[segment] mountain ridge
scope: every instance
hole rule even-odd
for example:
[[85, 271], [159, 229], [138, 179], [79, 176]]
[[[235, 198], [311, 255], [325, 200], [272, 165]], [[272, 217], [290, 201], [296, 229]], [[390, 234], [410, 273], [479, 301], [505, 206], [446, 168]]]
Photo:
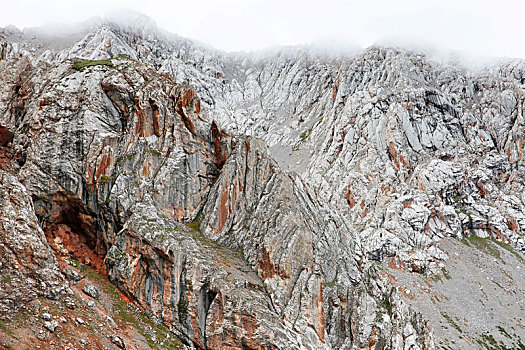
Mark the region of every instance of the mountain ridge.
[[[198, 348], [220, 348], [221, 342], [237, 349], [247, 326], [238, 325], [226, 331], [218, 317], [229, 293], [244, 293], [217, 283], [210, 271], [205, 282], [194, 280], [189, 285], [202, 285], [198, 300], [179, 297], [179, 302], [156, 302], [143, 296], [160, 287], [129, 278], [125, 255], [163, 261], [172, 254], [148, 220], [169, 222], [167, 231], [191, 239], [181, 223], [195, 224], [192, 234], [231, 250], [241, 249], [243, 257], [263, 281], [274, 311], [285, 325], [264, 327], [263, 335], [278, 330], [304, 338], [298, 343], [269, 342], [276, 348], [303, 347], [310, 342], [311, 348], [434, 348], [434, 339], [426, 320], [406, 306], [414, 298], [392, 280], [397, 269], [444, 277], [448, 256], [440, 243], [445, 237], [463, 240], [478, 237], [510, 243], [518, 257], [525, 247], [522, 229], [525, 225], [523, 181], [523, 103], [524, 61], [514, 60], [476, 73], [434, 62], [422, 54], [391, 48], [371, 47], [355, 57], [324, 58], [299, 49], [262, 58], [213, 52], [184, 39], [162, 42], [152, 34], [104, 24], [60, 52], [4, 40], [0, 53], [5, 90], [0, 121], [16, 136], [10, 146], [23, 164], [17, 175], [33, 198], [39, 220], [59, 223], [74, 228], [70, 219], [63, 221], [70, 200], [54, 200], [47, 172], [57, 178], [67, 197], [76, 192], [75, 216], [90, 214], [95, 223], [76, 230], [95, 232], [97, 249], [106, 249], [110, 278], [128, 296], [164, 315], [182, 341]], [[467, 348], [485, 331], [493, 332], [502, 324], [520, 333], [518, 315], [486, 326], [452, 332], [438, 326], [438, 347], [450, 346], [449, 338]], [[162, 253], [158, 255], [136, 251], [128, 237], [137, 236]], [[92, 61], [93, 66], [77, 73], [71, 68], [77, 59]], [[181, 316], [181, 300], [196, 313], [188, 324]], [[59, 159], [51, 153], [64, 148], [76, 155], [71, 159]], [[174, 149], [167, 140], [174, 134], [165, 124], [178, 128]], [[125, 189], [138, 180], [139, 198]], [[523, 278], [515, 282], [517, 304], [523, 287]], [[344, 266], [355, 277], [341, 277], [337, 265]], [[60, 119], [71, 118], [75, 126], [69, 132]], [[120, 145], [120, 134], [129, 135], [124, 154]], [[265, 220], [270, 217], [278, 235], [272, 236]], [[90, 177], [70, 171], [79, 163]], [[70, 132], [81, 146], [75, 146], [65, 139]], [[216, 159], [210, 163], [194, 157], [196, 149], [206, 159]], [[519, 276], [519, 261], [507, 274]], [[343, 315], [351, 315], [359, 325], [349, 325]], [[167, 317], [175, 303], [179, 318]], [[495, 333], [500, 344], [516, 344]], [[258, 306], [263, 319], [275, 316]], [[255, 348], [264, 341], [250, 333]], [[78, 92], [92, 97], [93, 108]], [[180, 177], [171, 180], [165, 166]], [[263, 143], [244, 138], [243, 134], [262, 139]], [[312, 250], [299, 244], [300, 240], [312, 243]], [[435, 300], [415, 298], [426, 306]], [[161, 279], [170, 280], [164, 271], [157, 272]], [[342, 239], [346, 248], [331, 246]], [[229, 310], [231, 318], [241, 311], [234, 308]], [[50, 168], [43, 175], [39, 169], [44, 164]], [[151, 220], [147, 210], [160, 213]], [[191, 143], [197, 137], [205, 146]], [[321, 308], [302, 304], [307, 300]], [[206, 321], [209, 312], [215, 326]], [[88, 144], [85, 133], [94, 135]], [[24, 133], [38, 137], [33, 142]], [[440, 322], [432, 315], [434, 328]], [[55, 137], [65, 144], [50, 142]], [[96, 60], [110, 60], [101, 66]], [[133, 165], [121, 165], [124, 158]]]

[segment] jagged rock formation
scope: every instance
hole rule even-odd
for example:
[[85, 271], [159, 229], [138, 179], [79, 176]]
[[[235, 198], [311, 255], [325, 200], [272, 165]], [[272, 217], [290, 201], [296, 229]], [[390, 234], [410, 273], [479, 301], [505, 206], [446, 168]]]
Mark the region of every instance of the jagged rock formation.
[[[448, 254], [439, 244], [444, 237], [464, 238], [473, 234], [510, 243], [516, 250], [524, 250], [525, 200], [523, 175], [523, 91], [525, 63], [516, 60], [477, 73], [434, 61], [418, 53], [386, 48], [370, 48], [355, 56], [334, 56], [306, 48], [252, 55], [225, 54], [163, 32], [147, 21], [136, 26], [102, 22], [79, 30], [75, 43], [5, 29], [0, 36], [0, 138], [15, 166], [2, 185], [30, 194], [21, 202], [52, 271], [42, 275], [56, 287], [63, 282], [41, 230], [51, 242], [61, 240], [69, 253], [106, 272], [114, 284], [128, 297], [160, 319], [188, 346], [197, 348], [432, 349], [435, 345], [429, 322], [407, 305], [411, 299], [392, 283], [392, 275], [372, 260], [383, 261], [416, 273], [440, 273]], [[3, 232], [2, 242], [9, 247], [14, 237]], [[2, 212], [7, 225], [13, 225], [13, 217]], [[51, 290], [47, 284], [37, 291], [43, 295]], [[32, 270], [33, 262], [25, 261], [25, 268]]]
[[0, 313], [10, 316], [19, 311], [30, 301], [41, 295], [55, 299], [60, 297], [66, 287], [55, 257], [48, 244], [35, 216], [33, 205], [31, 199], [26, 190], [19, 182], [15, 176], [5, 171], [0, 170], [1, 195], [0, 200], [0, 251], [1, 255], [0, 266], [1, 275], [0, 302]]

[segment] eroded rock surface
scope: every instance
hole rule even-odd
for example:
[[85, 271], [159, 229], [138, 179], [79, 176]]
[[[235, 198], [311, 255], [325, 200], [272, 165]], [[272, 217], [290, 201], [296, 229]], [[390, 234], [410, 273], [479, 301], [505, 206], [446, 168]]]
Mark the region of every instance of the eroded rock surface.
[[[75, 42], [5, 28], [0, 35], [0, 142], [7, 152], [0, 165], [10, 171], [9, 183], [27, 194], [22, 206], [30, 209], [43, 248], [51, 256], [72, 256], [104, 273], [128, 298], [158, 318], [190, 348], [362, 349], [434, 349], [433, 326], [407, 304], [425, 310], [382, 270], [380, 261], [407, 272], [437, 274], [448, 260], [446, 245], [439, 244], [445, 236], [460, 239], [474, 235], [509, 243], [518, 253], [524, 249], [525, 201], [523, 177], [523, 91], [525, 63], [515, 59], [476, 72], [405, 50], [375, 47], [350, 55], [335, 56], [306, 48], [290, 49], [253, 55], [225, 54], [164, 32], [146, 19], [135, 24], [93, 23], [70, 36]], [[11, 245], [12, 236], [0, 237]]]
[[[376, 272], [365, 270], [359, 237], [349, 223], [328, 205], [317, 201], [315, 194], [298, 176], [283, 172], [268, 155], [264, 145], [259, 141], [244, 137], [235, 137], [219, 129], [202, 108], [198, 97], [188, 86], [175, 84], [170, 76], [159, 74], [135, 61], [119, 57], [113, 61], [113, 67], [97, 66], [78, 71], [71, 68], [71, 62], [54, 66], [42, 63], [34, 67], [26, 60], [15, 60], [5, 64], [4, 71], [23, 72], [32, 78], [15, 81], [29, 87], [19, 114], [6, 113], [3, 121], [15, 134], [12, 148], [22, 154], [25, 161], [17, 174], [33, 197], [36, 212], [57, 254], [75, 253], [83, 263], [107, 270], [111, 279], [127, 296], [159, 317], [187, 344], [200, 348], [291, 348], [366, 347], [377, 343], [390, 347], [402, 347], [404, 326], [416, 318], [418, 342], [432, 344], [431, 333], [426, 324], [407, 308], [392, 289], [380, 281], [372, 283], [369, 279], [379, 278]], [[375, 312], [385, 312], [380, 321]]]
[[9, 318], [26, 307], [29, 302], [40, 296], [57, 299], [64, 294], [65, 284], [59, 270], [56, 258], [49, 246], [35, 215], [31, 198], [24, 187], [13, 174], [0, 169], [0, 270], [1, 274], [0, 285], [0, 316]]

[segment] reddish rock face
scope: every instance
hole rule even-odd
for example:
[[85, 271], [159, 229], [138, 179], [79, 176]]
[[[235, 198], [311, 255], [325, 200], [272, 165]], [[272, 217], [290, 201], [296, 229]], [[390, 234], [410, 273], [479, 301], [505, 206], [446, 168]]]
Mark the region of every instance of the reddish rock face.
[[6, 127], [0, 125], [0, 145], [2, 146], [6, 146], [12, 141], [13, 137], [13, 133], [9, 131]]
[[105, 248], [98, 248], [97, 250], [96, 241], [93, 237], [86, 236], [84, 232], [80, 233], [65, 224], [54, 224], [44, 232], [49, 244], [53, 249], [55, 255], [62, 256], [72, 256], [78, 259], [81, 263], [94, 268], [104, 274], [106, 273], [106, 270], [104, 262], [105, 255]]

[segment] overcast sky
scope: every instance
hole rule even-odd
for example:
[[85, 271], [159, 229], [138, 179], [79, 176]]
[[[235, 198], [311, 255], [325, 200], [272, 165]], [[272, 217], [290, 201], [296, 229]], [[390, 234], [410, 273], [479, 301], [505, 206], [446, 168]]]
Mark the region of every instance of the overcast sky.
[[130, 9], [141, 12], [154, 19], [160, 27], [172, 32], [207, 43], [217, 48], [229, 51], [262, 49], [269, 46], [301, 44], [326, 41], [351, 43], [366, 47], [378, 42], [397, 41], [427, 45], [435, 45], [478, 55], [493, 56], [525, 57], [525, 0], [450, 0], [428, 1], [424, 0], [382, 1], [363, 0], [359, 1], [326, 0], [322, 1], [304, 0], [172, 0], [168, 1], [142, 0], [91, 0], [87, 1], [65, 0], [0, 0], [0, 26], [13, 24], [20, 28], [36, 26], [51, 22], [79, 22], [93, 16], [102, 16], [111, 11], [122, 9]]

